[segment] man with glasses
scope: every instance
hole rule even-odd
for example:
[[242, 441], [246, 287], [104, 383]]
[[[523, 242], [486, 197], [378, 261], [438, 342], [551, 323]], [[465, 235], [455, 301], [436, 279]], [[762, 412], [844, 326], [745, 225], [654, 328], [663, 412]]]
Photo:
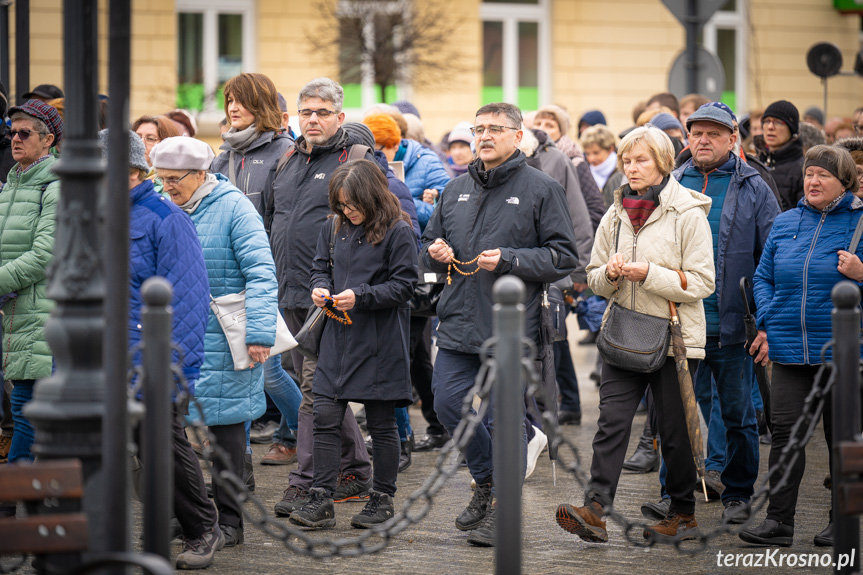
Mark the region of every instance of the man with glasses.
[[[452, 435], [460, 421], [463, 401], [473, 385], [481, 364], [480, 348], [492, 334], [492, 286], [500, 276], [511, 274], [523, 280], [526, 286], [526, 336], [538, 342], [540, 323], [540, 296], [544, 282], [553, 282], [569, 274], [578, 266], [575, 239], [563, 188], [556, 180], [527, 165], [525, 156], [518, 148], [522, 135], [522, 115], [518, 108], [510, 104], [498, 103], [485, 105], [477, 112], [473, 130], [477, 159], [469, 165], [467, 175], [455, 179], [447, 185], [423, 235], [423, 264], [436, 273], [450, 273], [451, 285], [446, 285], [437, 308], [440, 324], [438, 328], [438, 349], [432, 384], [438, 418]], [[473, 545], [490, 546], [494, 544], [495, 521], [491, 432], [480, 424], [463, 452], [470, 471], [477, 484], [472, 500], [455, 522], [458, 529], [471, 532], [467, 541]], [[524, 434], [521, 456], [524, 471], [527, 439]], [[460, 265], [453, 260], [476, 263]], [[494, 418], [490, 413], [489, 424], [493, 426]]]
[[[0, 294], [7, 301], [3, 307], [3, 370], [6, 380], [12, 382], [11, 407], [14, 424], [14, 432], [8, 457], [9, 463], [32, 461], [31, 447], [34, 441], [34, 429], [23, 414], [23, 407], [32, 397], [35, 380], [51, 376], [53, 359], [43, 328], [54, 304], [46, 296], [46, 270], [53, 257], [56, 209], [59, 201], [60, 183], [52, 168], [57, 161], [50, 151], [62, 138], [63, 121], [55, 108], [37, 100], [29, 100], [24, 105], [11, 108], [11, 151], [16, 162], [0, 195]], [[10, 512], [14, 516], [14, 504]]]
[[793, 104], [783, 99], [769, 105], [762, 115], [761, 122], [765, 149], [761, 150], [759, 159], [773, 170], [772, 174], [782, 199], [780, 203], [783, 211], [793, 208], [803, 196], [803, 147], [799, 137], [799, 112]]
[[[268, 225], [279, 285], [279, 306], [285, 309], [286, 322], [293, 333], [297, 333], [304, 323], [311, 303], [310, 288], [310, 273], [320, 231], [330, 212], [328, 201], [328, 184], [333, 172], [350, 158], [352, 149], [348, 135], [342, 127], [345, 115], [342, 111], [343, 91], [339, 84], [328, 78], [316, 78], [303, 87], [298, 96], [298, 113], [301, 135], [277, 167], [271, 187], [264, 191], [265, 221]], [[287, 516], [308, 501], [313, 477], [313, 428], [312, 379], [317, 364], [294, 350], [292, 355], [297, 377], [303, 396], [299, 411], [297, 438], [297, 453], [298, 467], [289, 474], [289, 484], [282, 499], [275, 507], [276, 515]], [[339, 482], [333, 498], [335, 502], [367, 500], [371, 486], [371, 465], [364, 441], [352, 411], [347, 409], [342, 426], [342, 455]], [[374, 161], [373, 150], [366, 150], [365, 158]]]

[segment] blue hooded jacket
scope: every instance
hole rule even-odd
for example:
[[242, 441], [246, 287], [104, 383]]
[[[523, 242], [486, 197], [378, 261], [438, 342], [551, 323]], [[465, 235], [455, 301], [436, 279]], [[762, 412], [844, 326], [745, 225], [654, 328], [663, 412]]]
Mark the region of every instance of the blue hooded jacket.
[[[839, 250], [847, 250], [859, 219], [863, 213], [863, 202], [849, 192], [827, 213], [809, 207], [802, 198], [796, 207], [779, 215], [770, 234], [754, 279], [755, 298], [758, 307], [757, 320], [758, 329], [766, 331], [771, 360], [784, 364], [818, 365], [822, 363], [821, 348], [832, 336], [832, 310], [831, 291], [837, 282], [850, 279], [837, 270]], [[863, 258], [863, 241], [856, 249], [856, 256]], [[831, 361], [833, 349], [827, 349], [824, 361]]]
[[440, 194], [451, 179], [437, 155], [432, 151], [414, 140], [403, 139], [395, 159], [404, 162], [405, 182], [413, 197], [420, 226], [424, 229], [435, 207], [423, 201], [422, 197], [425, 189], [437, 189]]
[[[153, 182], [148, 179], [129, 191], [131, 204], [129, 229], [130, 239], [129, 268], [129, 344], [131, 349], [141, 340], [142, 283], [151, 276], [161, 276], [170, 281], [173, 287], [173, 322], [172, 339], [184, 353], [182, 369], [192, 393], [204, 359], [204, 336], [209, 310], [209, 286], [201, 245], [190, 217], [171, 202], [155, 192]], [[141, 354], [137, 352], [133, 358], [134, 366], [141, 363]], [[174, 361], [178, 359], [175, 352]]]
[[[720, 321], [720, 345], [743, 344], [746, 340], [743, 318], [745, 313], [743, 301], [739, 291], [740, 277], [752, 278], [754, 274], [775, 218], [781, 211], [773, 193], [756, 170], [735, 155], [736, 161], [726, 194], [720, 219], [718, 242], [715, 247], [716, 291]], [[672, 173], [679, 182], [688, 168], [695, 169], [691, 158]]]

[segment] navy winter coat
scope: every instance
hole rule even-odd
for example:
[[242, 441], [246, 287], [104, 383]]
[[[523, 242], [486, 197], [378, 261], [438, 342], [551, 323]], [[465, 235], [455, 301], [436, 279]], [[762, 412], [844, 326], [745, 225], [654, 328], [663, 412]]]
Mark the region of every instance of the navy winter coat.
[[[757, 170], [735, 155], [735, 164], [723, 204], [715, 259], [716, 277], [715, 283], [720, 321], [720, 345], [743, 344], [746, 340], [743, 318], [745, 311], [739, 288], [740, 277], [752, 278], [776, 216], [780, 213], [780, 208], [772, 191], [760, 176]], [[672, 173], [679, 182], [687, 169], [696, 170], [691, 158]]]
[[[293, 140], [285, 133], [263, 132], [244, 152], [233, 150], [229, 143], [225, 142], [219, 148], [224, 151], [212, 161], [210, 171], [214, 173], [220, 173], [230, 180], [241, 191], [250, 199], [259, 213], [263, 215], [263, 191], [271, 184], [274, 172], [279, 160], [293, 145]], [[229, 172], [230, 158], [231, 154], [235, 154], [234, 163], [235, 173], [233, 177]]]
[[[758, 309], [757, 318], [758, 328], [766, 331], [769, 347], [769, 359], [784, 364], [818, 365], [822, 363], [821, 348], [831, 337], [832, 289], [837, 282], [850, 279], [837, 271], [839, 250], [847, 250], [858, 221], [863, 213], [863, 201], [847, 192], [840, 202], [830, 211], [826, 213], [813, 209], [802, 198], [795, 209], [784, 212], [777, 217], [764, 249], [754, 280], [754, 293]], [[863, 260], [863, 241], [857, 246], [856, 255]], [[832, 357], [832, 349], [827, 349], [825, 360], [829, 362]]]
[[[141, 312], [143, 305], [140, 289], [144, 281], [153, 276], [163, 276], [173, 285], [173, 320], [172, 339], [183, 351], [182, 369], [192, 393], [204, 359], [204, 337], [209, 311], [209, 286], [203, 252], [194, 226], [189, 216], [168, 200], [155, 192], [152, 180], [147, 180], [130, 190], [131, 203], [129, 228], [130, 240], [129, 269], [129, 344], [132, 349], [141, 339]], [[135, 366], [141, 362], [141, 356], [138, 352], [133, 359]]]
[[348, 326], [329, 318], [325, 326], [313, 383], [313, 392], [333, 399], [354, 401], [379, 400], [395, 401], [398, 407], [408, 406], [412, 401], [409, 353], [410, 312], [408, 304], [418, 280], [416, 238], [411, 226], [401, 219], [391, 226], [381, 243], [373, 245], [366, 241], [364, 225], [354, 226], [347, 222], [337, 230], [334, 245], [332, 276], [329, 267], [329, 247], [332, 231], [332, 218], [329, 225], [324, 225], [319, 235], [309, 289], [324, 288], [334, 295], [350, 288], [356, 294], [356, 305], [348, 313], [353, 323]]
[[[554, 282], [573, 272], [579, 262], [572, 223], [561, 185], [551, 177], [527, 165], [525, 154], [517, 150], [504, 164], [485, 172], [480, 158], [470, 164], [469, 173], [454, 180], [447, 186], [423, 235], [422, 264], [431, 271], [445, 274], [448, 266], [429, 257], [428, 246], [440, 237], [453, 249], [455, 258], [467, 262], [485, 250], [501, 248], [500, 261], [494, 271], [481, 270], [467, 277], [451, 272], [452, 284], [444, 287], [437, 309], [440, 324], [438, 328], [438, 347], [475, 355], [492, 333], [492, 286], [501, 275], [512, 274], [523, 280], [526, 287], [525, 307], [526, 335], [538, 342], [540, 322], [540, 296], [543, 282]], [[466, 271], [476, 269], [469, 265]]]

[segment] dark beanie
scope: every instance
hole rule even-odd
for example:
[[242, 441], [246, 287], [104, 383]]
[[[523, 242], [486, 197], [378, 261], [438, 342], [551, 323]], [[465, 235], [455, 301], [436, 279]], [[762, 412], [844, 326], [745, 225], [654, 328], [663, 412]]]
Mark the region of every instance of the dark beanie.
[[762, 118], [772, 117], [783, 121], [789, 128], [792, 135], [798, 134], [799, 130], [799, 112], [793, 104], [785, 100], [779, 100], [769, 105], [762, 115]]

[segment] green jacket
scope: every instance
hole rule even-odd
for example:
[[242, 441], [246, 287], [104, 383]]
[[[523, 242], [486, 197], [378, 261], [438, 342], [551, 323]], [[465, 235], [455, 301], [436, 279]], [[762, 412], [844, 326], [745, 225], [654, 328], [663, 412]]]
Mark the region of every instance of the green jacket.
[[0, 295], [15, 292], [17, 297], [7, 302], [3, 308], [2, 366], [6, 380], [31, 380], [49, 376], [52, 371], [52, 354], [45, 337], [44, 326], [55, 303], [45, 296], [47, 282], [46, 271], [51, 262], [56, 224], [56, 214], [60, 190], [59, 178], [51, 169], [58, 160], [54, 156], [31, 168], [20, 177], [15, 173], [17, 165], [10, 170], [7, 182], [0, 192]]

